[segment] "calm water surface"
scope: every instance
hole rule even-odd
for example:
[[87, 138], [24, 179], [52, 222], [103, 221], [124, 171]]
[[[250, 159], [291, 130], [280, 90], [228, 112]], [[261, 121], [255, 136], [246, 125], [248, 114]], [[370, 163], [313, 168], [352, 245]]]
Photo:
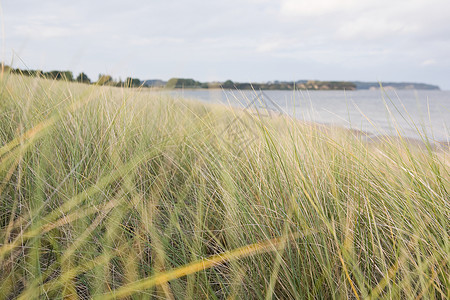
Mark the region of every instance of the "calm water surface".
[[368, 132], [374, 135], [396, 135], [396, 127], [403, 136], [420, 139], [421, 135], [426, 134], [430, 140], [449, 142], [450, 122], [450, 91], [434, 91], [422, 90], [416, 91], [408, 90], [388, 91], [372, 90], [344, 91], [271, 91], [256, 92], [252, 91], [220, 90], [177, 90], [169, 92], [172, 96], [199, 100], [211, 103], [222, 103], [233, 106], [242, 107], [249, 106], [260, 109], [268, 109], [272, 111], [280, 111], [301, 120], [342, 126]]

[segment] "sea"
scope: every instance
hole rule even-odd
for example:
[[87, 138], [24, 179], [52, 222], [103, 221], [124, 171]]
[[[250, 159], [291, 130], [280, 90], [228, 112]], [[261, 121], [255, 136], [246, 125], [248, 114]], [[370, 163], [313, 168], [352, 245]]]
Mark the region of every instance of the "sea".
[[246, 109], [254, 109], [271, 114], [284, 114], [303, 121], [339, 126], [364, 132], [371, 136], [396, 136], [400, 135], [407, 138], [435, 142], [444, 142], [448, 144], [450, 137], [450, 91], [432, 90], [396, 90], [390, 89], [343, 91], [300, 91], [272, 90], [259, 91], [245, 90], [222, 90], [218, 89], [192, 90], [179, 90], [165, 91], [160, 93], [169, 93], [171, 97], [198, 100], [209, 103], [220, 103], [234, 107], [240, 107]]

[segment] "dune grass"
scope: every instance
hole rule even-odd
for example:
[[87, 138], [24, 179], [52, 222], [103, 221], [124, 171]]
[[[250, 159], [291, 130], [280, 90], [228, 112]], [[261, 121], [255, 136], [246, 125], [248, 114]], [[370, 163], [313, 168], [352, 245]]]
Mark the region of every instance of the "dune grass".
[[283, 116], [268, 118], [256, 113], [151, 94], [143, 90], [102, 87], [3, 74], [0, 85], [0, 299], [39, 299], [72, 298], [187, 299], [326, 299], [403, 298], [446, 299], [450, 297], [450, 222], [450, 157], [448, 148], [435, 149], [429, 144], [419, 148], [398, 137], [371, 143], [347, 130], [300, 123]]

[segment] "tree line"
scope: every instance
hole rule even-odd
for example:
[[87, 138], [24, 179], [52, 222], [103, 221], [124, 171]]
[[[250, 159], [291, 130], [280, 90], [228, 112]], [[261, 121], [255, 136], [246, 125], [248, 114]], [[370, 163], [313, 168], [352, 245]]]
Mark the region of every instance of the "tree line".
[[111, 75], [103, 74], [99, 74], [97, 81], [93, 81], [83, 72], [79, 73], [77, 77], [74, 77], [72, 71], [64, 71], [56, 70], [45, 72], [41, 70], [25, 69], [15, 68], [5, 65], [1, 65], [4, 72], [26, 76], [44, 78], [54, 80], [62, 80], [74, 82], [78, 82], [88, 84], [104, 85], [120, 87], [140, 87], [143, 83], [140, 79], [136, 78], [128, 77], [123, 81], [121, 79], [115, 80]]
[[352, 90], [358, 89], [356, 83], [345, 81], [326, 81], [302, 80], [294, 82], [280, 81], [261, 83], [234, 82], [230, 80], [223, 82], [202, 82], [187, 78], [171, 78], [166, 82], [159, 80], [150, 80], [142, 81], [137, 78], [127, 77], [123, 82], [121, 79], [115, 80], [111, 75], [105, 74], [99, 74], [97, 80], [93, 81], [83, 72], [74, 77], [72, 71], [61, 71], [55, 70], [47, 72], [40, 70], [33, 70], [14, 68], [5, 65], [1, 65], [3, 69], [13, 74], [18, 74], [26, 76], [31, 76], [45, 78], [55, 80], [63, 80], [83, 83], [88, 84], [103, 85], [119, 87], [164, 87], [168, 89], [181, 89], [185, 88], [190, 89], [219, 89], [258, 90]]

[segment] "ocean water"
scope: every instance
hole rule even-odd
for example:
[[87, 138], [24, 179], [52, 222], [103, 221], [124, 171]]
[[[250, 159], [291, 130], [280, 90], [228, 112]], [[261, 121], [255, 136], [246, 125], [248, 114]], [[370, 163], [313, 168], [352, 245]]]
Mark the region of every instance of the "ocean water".
[[424, 90], [367, 90], [345, 91], [269, 91], [205, 90], [175, 90], [161, 93], [168, 93], [174, 97], [200, 100], [211, 103], [220, 103], [237, 107], [247, 107], [270, 113], [282, 113], [301, 120], [341, 126], [366, 132], [373, 136], [384, 135], [392, 135], [397, 136], [398, 132], [405, 137], [417, 139], [422, 139], [426, 136], [430, 141], [448, 142], [450, 138], [450, 91]]

